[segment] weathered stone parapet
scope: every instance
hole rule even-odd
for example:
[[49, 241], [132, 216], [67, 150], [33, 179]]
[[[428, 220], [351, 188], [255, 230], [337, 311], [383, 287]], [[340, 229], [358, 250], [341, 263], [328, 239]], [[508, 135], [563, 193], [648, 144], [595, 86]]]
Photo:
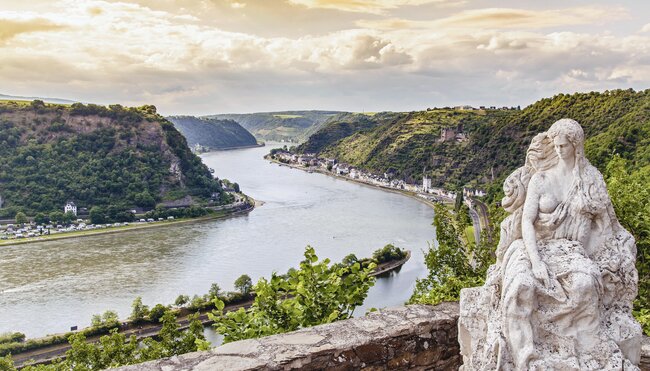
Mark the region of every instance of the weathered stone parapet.
[[646, 336], [644, 336], [642, 342], [641, 356], [640, 365], [639, 365], [641, 370], [644, 371], [650, 371], [650, 338]]
[[413, 369], [458, 370], [461, 361], [457, 336], [458, 303], [443, 303], [436, 306], [416, 305], [386, 309], [357, 318], [300, 330], [294, 332], [261, 338], [230, 343], [205, 352], [197, 352], [161, 360], [120, 368], [124, 371], [149, 370], [171, 371], [176, 370], [287, 370], [295, 369], [318, 370], [322, 369], [343, 370], [380, 370]]
[[[439, 370], [457, 370], [462, 362], [457, 337], [457, 324], [459, 308], [457, 303], [444, 303], [437, 306], [416, 305], [381, 310], [362, 317], [259, 339], [239, 341], [224, 345], [205, 352], [198, 352], [121, 368], [118, 370], [129, 371], [156, 370], [161, 371], [190, 370], [289, 370], [293, 369], [370, 370], [428, 369]], [[640, 367], [641, 371], [650, 371], [650, 338], [644, 336]]]

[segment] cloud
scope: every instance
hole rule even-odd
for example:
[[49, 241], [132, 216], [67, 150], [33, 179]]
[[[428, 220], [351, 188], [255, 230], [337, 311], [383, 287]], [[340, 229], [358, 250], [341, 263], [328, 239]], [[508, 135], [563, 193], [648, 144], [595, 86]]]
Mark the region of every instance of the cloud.
[[443, 4], [450, 2], [447, 0], [288, 0], [291, 4], [302, 5], [308, 8], [313, 8], [334, 9], [349, 12], [374, 13], [380, 14], [387, 10], [394, 9], [405, 6], [417, 6], [436, 3]]
[[[565, 9], [443, 9], [434, 16], [416, 14], [421, 1], [374, 2], [364, 1], [313, 2], [312, 7], [254, 0], [236, 1], [247, 6], [233, 9], [234, 1], [144, 0], [134, 3], [93, 0], [67, 0], [44, 4], [42, 11], [0, 12], [0, 18], [38, 27], [6, 36], [0, 47], [0, 84], [13, 94], [57, 96], [101, 103], [156, 104], [165, 113], [205, 113], [296, 108], [328, 108], [358, 110], [409, 110], [423, 107], [460, 104], [523, 105], [539, 97], [581, 89], [644, 88], [650, 83], [650, 33], [607, 32], [602, 25], [629, 24], [628, 11], [618, 7], [577, 7]], [[341, 8], [354, 4], [382, 9], [388, 14], [372, 14], [321, 8], [334, 4]], [[644, 26], [636, 23], [634, 31]], [[339, 14], [332, 22], [327, 18]]]
[[650, 23], [645, 24], [641, 29], [641, 32], [650, 32]]
[[0, 42], [3, 42], [13, 38], [21, 34], [49, 31], [61, 29], [63, 26], [54, 23], [42, 18], [35, 18], [20, 20], [3, 18], [1, 13], [0, 15]]
[[419, 29], [445, 30], [498, 29], [539, 29], [563, 26], [570, 26], [609, 22], [629, 17], [629, 12], [624, 8], [620, 7], [585, 6], [564, 9], [550, 10], [535, 10], [500, 8], [491, 8], [467, 10], [456, 13], [446, 17], [427, 21], [395, 18], [372, 20], [361, 20], [356, 23], [362, 27], [382, 30]]

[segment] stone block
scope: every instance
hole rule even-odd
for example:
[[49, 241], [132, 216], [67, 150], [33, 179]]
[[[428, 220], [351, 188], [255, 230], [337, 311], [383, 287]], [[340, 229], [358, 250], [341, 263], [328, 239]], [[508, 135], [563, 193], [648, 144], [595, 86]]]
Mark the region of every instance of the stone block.
[[355, 348], [355, 352], [361, 361], [368, 364], [371, 364], [385, 361], [387, 357], [387, 350], [385, 346], [380, 344], [365, 344]]

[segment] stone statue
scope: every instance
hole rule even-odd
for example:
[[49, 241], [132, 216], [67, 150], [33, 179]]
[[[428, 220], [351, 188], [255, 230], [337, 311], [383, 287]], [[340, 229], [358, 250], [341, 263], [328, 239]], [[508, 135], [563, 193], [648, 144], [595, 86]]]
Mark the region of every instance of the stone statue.
[[554, 123], [548, 131], [537, 135], [529, 147], [524, 166], [514, 171], [505, 181], [502, 205], [510, 215], [502, 222], [500, 238], [496, 253], [497, 262], [489, 268], [485, 286], [461, 290], [459, 336], [465, 371], [474, 370], [637, 370], [640, 357], [641, 328], [631, 315], [632, 303], [637, 294], [636, 247], [634, 239], [618, 222], [602, 176], [587, 160], [584, 153], [584, 134], [580, 125], [572, 119], [563, 119]]

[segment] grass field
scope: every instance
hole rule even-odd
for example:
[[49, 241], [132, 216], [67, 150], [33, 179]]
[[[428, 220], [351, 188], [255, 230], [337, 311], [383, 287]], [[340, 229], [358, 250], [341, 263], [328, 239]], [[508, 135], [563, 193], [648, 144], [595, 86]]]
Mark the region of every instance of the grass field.
[[474, 227], [472, 226], [467, 226], [465, 229], [464, 234], [465, 232], [465, 238], [467, 241], [469, 245], [474, 245], [476, 244], [474, 232]]

